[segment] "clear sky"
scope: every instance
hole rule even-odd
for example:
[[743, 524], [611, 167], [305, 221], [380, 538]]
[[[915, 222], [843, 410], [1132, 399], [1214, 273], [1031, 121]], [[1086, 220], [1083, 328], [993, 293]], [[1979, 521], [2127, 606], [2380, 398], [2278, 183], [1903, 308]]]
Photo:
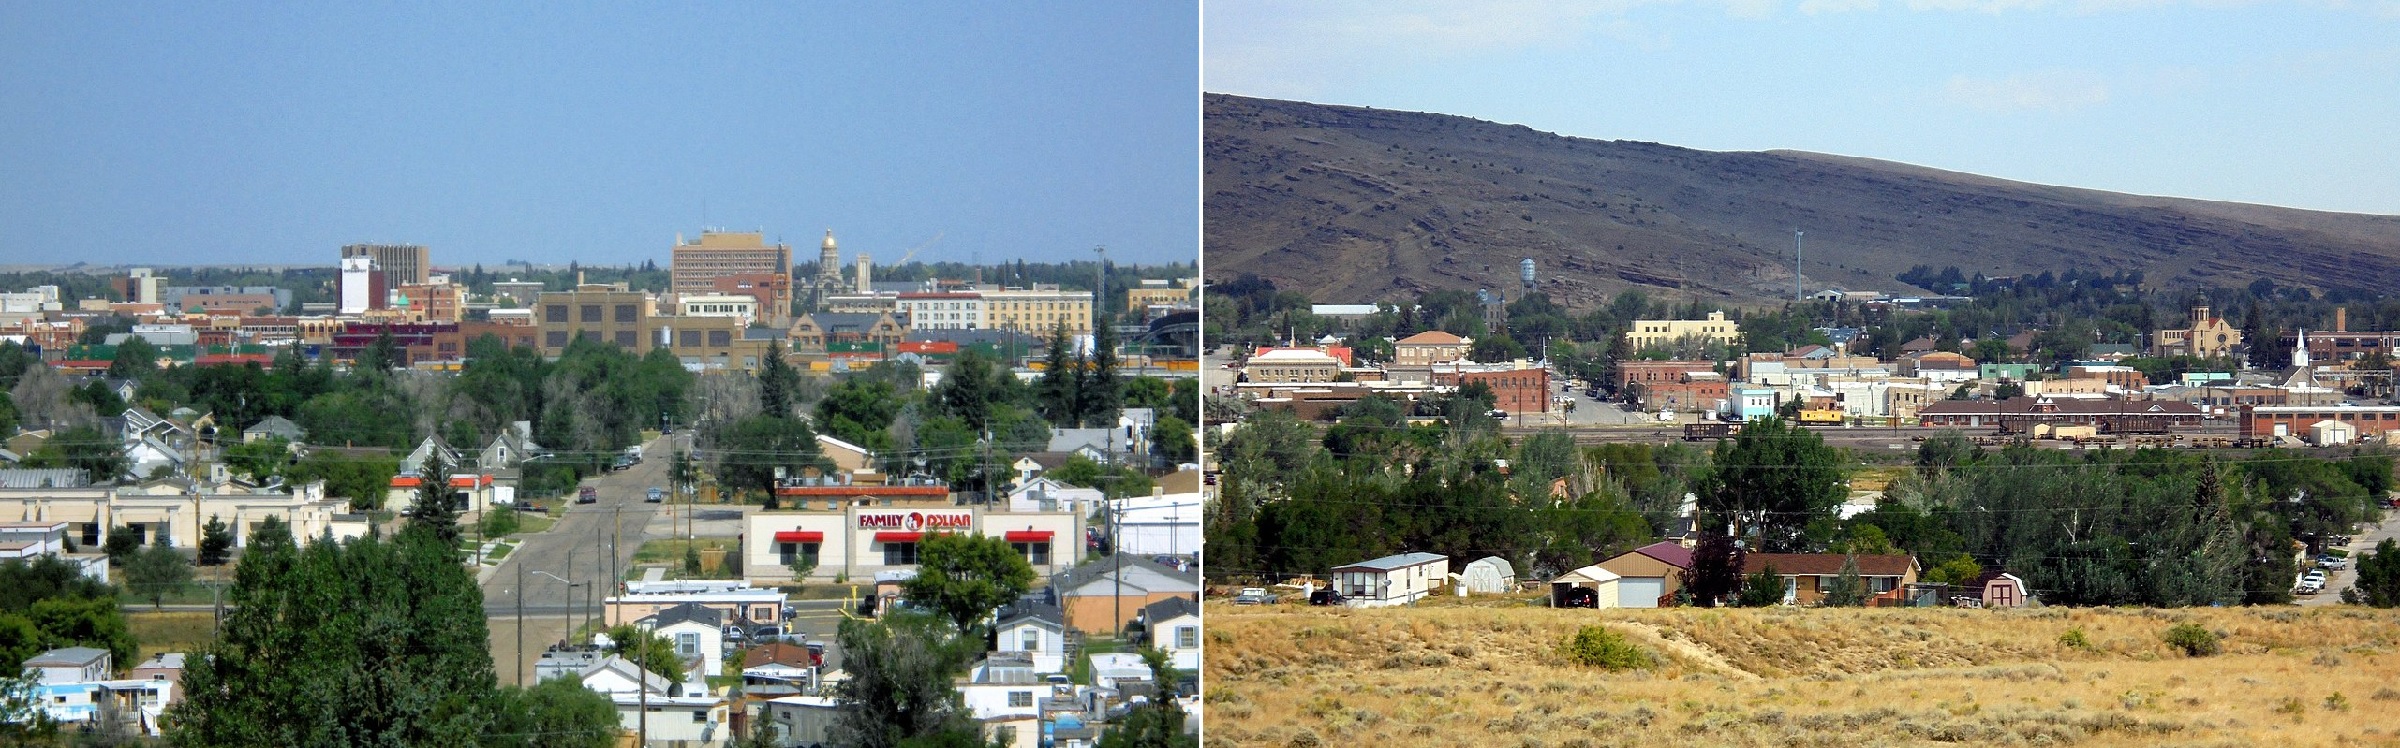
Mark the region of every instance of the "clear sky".
[[78, 3], [45, 1], [0, 3], [0, 264], [55, 262], [209, 264], [257, 262], [333, 264], [343, 243], [398, 242], [428, 244], [437, 267], [515, 259], [613, 264], [652, 259], [664, 265], [675, 237], [708, 227], [767, 231], [810, 260], [825, 229], [834, 229], [847, 259], [864, 250], [885, 263], [940, 234], [918, 260], [1089, 259], [1096, 244], [1120, 261], [1193, 261], [1198, 249], [1198, 10], [1193, 2], [925, 3], [536, 3], [532, 2]]
[[1794, 0], [1435, 3], [1380, 0], [1309, 3], [1209, 0], [1204, 13], [1204, 87], [1215, 92], [1462, 115], [1580, 137], [1650, 141], [1713, 150], [1795, 149], [1879, 158], [2038, 183], [2351, 212], [2400, 214], [2400, 0], [2281, 2], [2134, 0]]

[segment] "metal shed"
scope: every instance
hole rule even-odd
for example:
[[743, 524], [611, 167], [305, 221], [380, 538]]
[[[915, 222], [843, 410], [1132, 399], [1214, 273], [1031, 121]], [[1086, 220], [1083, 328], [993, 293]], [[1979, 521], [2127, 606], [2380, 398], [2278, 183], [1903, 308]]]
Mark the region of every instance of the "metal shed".
[[1495, 556], [1490, 556], [1473, 561], [1466, 566], [1461, 575], [1463, 590], [1469, 594], [1501, 594], [1514, 591], [1516, 584], [1516, 577], [1512, 565], [1505, 559]]

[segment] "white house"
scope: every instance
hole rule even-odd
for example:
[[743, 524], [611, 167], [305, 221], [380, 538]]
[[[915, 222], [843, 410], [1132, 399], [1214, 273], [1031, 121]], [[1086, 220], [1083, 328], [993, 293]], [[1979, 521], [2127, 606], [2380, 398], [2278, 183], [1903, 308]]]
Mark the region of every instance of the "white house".
[[1448, 573], [1446, 557], [1438, 554], [1414, 552], [1389, 556], [1336, 567], [1331, 570], [1333, 588], [1345, 598], [1345, 604], [1354, 607], [1384, 607], [1411, 604], [1445, 583]]
[[1141, 655], [1134, 653], [1094, 653], [1089, 656], [1093, 681], [1092, 685], [1104, 688], [1115, 688], [1124, 683], [1149, 683], [1154, 679], [1153, 674]]
[[[1007, 494], [1007, 506], [1009, 512], [1048, 512], [1071, 511], [1088, 518], [1105, 502], [1105, 496], [1100, 489], [1072, 486], [1047, 477], [1031, 477], [1021, 481], [1018, 486]], [[1030, 458], [1020, 458], [1020, 463], [1030, 462]]]
[[1027, 655], [1031, 661], [1031, 666], [1037, 674], [1061, 673], [1066, 671], [1064, 656], [1066, 644], [1064, 614], [1058, 607], [1039, 604], [1021, 604], [1002, 611], [994, 627], [997, 652]]
[[1039, 716], [1038, 699], [1048, 695], [1050, 687], [1035, 670], [1029, 657], [1012, 653], [993, 653], [972, 668], [968, 677], [955, 684], [964, 705], [975, 720], [983, 721]]
[[1145, 607], [1141, 613], [1150, 646], [1167, 653], [1170, 666], [1178, 670], [1196, 674], [1201, 665], [1201, 619], [1198, 605], [1191, 598], [1171, 597]]
[[666, 639], [673, 644], [678, 655], [688, 663], [696, 660], [700, 670], [707, 677], [723, 676], [722, 652], [724, 616], [720, 611], [694, 603], [685, 603], [668, 608], [636, 621], [636, 626]]
[[716, 744], [726, 741], [727, 707], [723, 699], [706, 693], [688, 693], [685, 685], [645, 671], [620, 657], [610, 656], [584, 673], [580, 678], [585, 686], [610, 698], [619, 712], [621, 730], [646, 729], [649, 742], [681, 741]]
[[66, 647], [41, 653], [21, 663], [23, 670], [31, 674], [38, 674], [43, 683], [96, 682], [105, 680], [113, 673], [110, 653], [106, 650], [88, 647]]
[[827, 740], [831, 726], [839, 711], [839, 702], [835, 698], [823, 696], [790, 696], [770, 699], [762, 703], [755, 718], [767, 720], [777, 737], [775, 745], [818, 745]]

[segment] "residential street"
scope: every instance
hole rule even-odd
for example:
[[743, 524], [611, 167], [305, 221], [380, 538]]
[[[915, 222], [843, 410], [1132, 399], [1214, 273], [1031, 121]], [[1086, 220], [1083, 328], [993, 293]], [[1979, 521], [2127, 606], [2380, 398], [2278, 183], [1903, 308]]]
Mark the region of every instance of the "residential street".
[[[645, 531], [659, 506], [642, 501], [649, 486], [668, 487], [668, 458], [678, 437], [668, 436], [645, 444], [643, 461], [622, 472], [605, 473], [584, 482], [599, 489], [597, 504], [570, 504], [558, 522], [547, 531], [530, 536], [500, 564], [485, 571], [482, 587], [495, 645], [495, 663], [503, 680], [514, 678], [510, 655], [516, 654], [528, 662], [563, 635], [569, 615], [578, 621], [598, 614], [597, 601], [615, 592], [613, 572], [620, 575], [647, 535]], [[523, 612], [526, 617], [525, 653], [515, 653], [519, 568], [523, 568]], [[575, 583], [573, 589], [553, 576]], [[595, 582], [601, 585], [595, 590], [585, 587]]]
[[2299, 604], [2305, 606], [2322, 606], [2340, 603], [2342, 590], [2349, 589], [2356, 579], [2357, 561], [2364, 552], [2370, 551], [2383, 540], [2389, 538], [2400, 538], [2400, 514], [2388, 510], [2384, 513], [2382, 521], [2353, 536], [2353, 542], [2347, 546], [2350, 562], [2345, 569], [2329, 572], [2325, 592], [2312, 596], [2296, 598]]

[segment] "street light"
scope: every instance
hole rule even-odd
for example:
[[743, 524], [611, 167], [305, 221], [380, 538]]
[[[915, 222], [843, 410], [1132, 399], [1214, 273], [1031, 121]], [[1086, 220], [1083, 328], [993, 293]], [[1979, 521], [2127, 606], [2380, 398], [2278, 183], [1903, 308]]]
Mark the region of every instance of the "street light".
[[[536, 570], [530, 570], [535, 574], [551, 578], [567, 585], [569, 590], [568, 605], [572, 610], [574, 604], [573, 589], [580, 586], [587, 586], [587, 582], [576, 582], [546, 571]], [[573, 612], [571, 611], [564, 616], [567, 622], [567, 628], [562, 637], [562, 646], [572, 641], [573, 623]], [[522, 586], [520, 585], [518, 593], [520, 603], [519, 608], [519, 631], [523, 630], [522, 609]]]

